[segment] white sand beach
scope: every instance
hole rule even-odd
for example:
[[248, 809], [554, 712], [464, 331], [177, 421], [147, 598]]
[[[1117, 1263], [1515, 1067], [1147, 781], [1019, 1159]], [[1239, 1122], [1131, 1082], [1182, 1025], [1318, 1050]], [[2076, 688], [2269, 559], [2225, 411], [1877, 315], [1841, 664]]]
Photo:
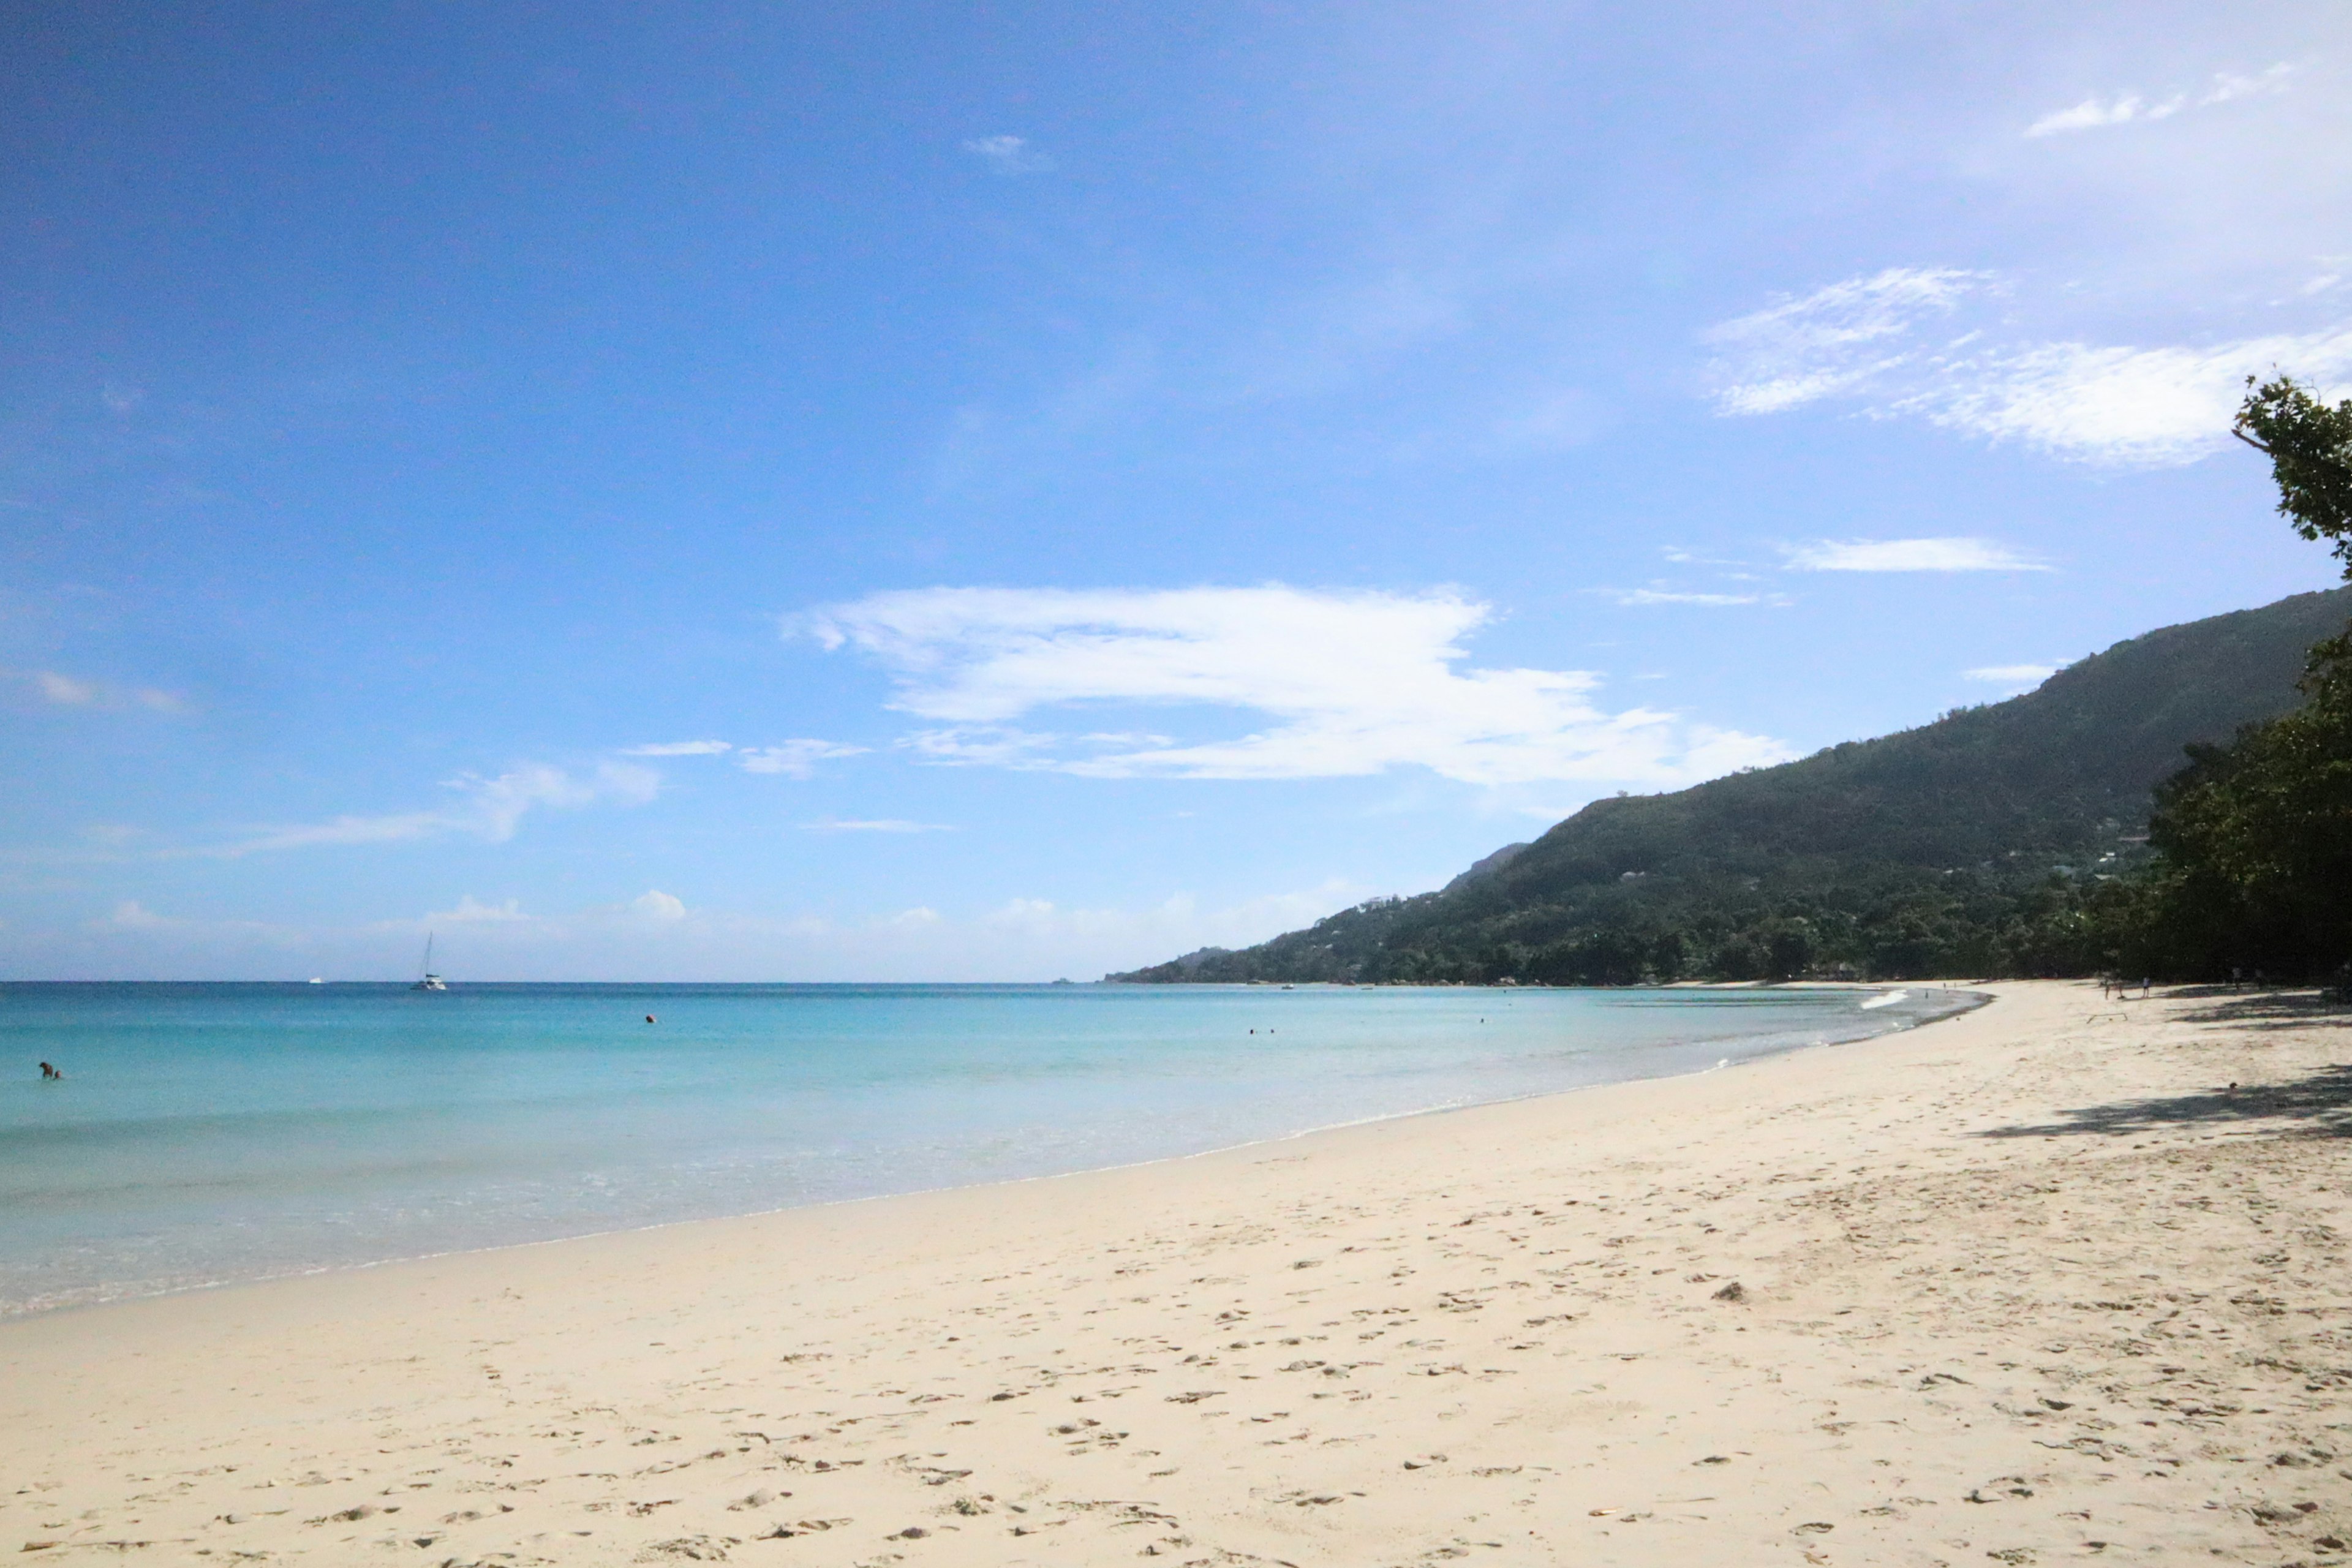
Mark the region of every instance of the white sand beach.
[[64, 1313], [0, 1327], [0, 1550], [77, 1561], [486, 1563], [1177, 1564], [2022, 1563], [2098, 1559], [2319, 1563], [2352, 1557], [2352, 1026], [2303, 998], [2185, 994], [2106, 1005], [2095, 985], [1996, 984], [1991, 1006], [1922, 1030], [1706, 1074], [1388, 1122], [1150, 1166], [480, 1253]]

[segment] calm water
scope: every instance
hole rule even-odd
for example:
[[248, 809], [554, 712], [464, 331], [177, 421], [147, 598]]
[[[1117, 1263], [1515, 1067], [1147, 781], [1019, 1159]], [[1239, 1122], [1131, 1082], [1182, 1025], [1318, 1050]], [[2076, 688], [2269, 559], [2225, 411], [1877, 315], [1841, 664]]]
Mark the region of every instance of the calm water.
[[[1206, 1150], [1338, 1123], [1699, 1068], [1810, 1043], [1853, 1039], [1911, 1026], [1965, 1005], [1963, 994], [1607, 992], [1233, 987], [467, 985], [436, 995], [381, 985], [0, 984], [0, 1316], [236, 1279], [703, 1216], [1065, 1172]], [[65, 1082], [39, 1081], [40, 1059], [63, 1067]]]

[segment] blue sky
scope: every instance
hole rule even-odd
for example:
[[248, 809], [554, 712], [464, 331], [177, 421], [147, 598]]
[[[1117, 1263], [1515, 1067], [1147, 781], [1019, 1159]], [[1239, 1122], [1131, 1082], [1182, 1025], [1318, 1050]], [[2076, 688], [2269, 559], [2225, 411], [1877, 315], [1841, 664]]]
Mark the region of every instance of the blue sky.
[[2329, 584], [2329, 563], [2273, 517], [2265, 471], [2224, 435], [2238, 384], [2277, 364], [2328, 387], [2352, 384], [2352, 19], [2340, 5], [18, 5], [0, 30], [0, 976], [398, 977], [431, 931], [454, 978], [1051, 979], [1259, 939], [1370, 895], [1419, 890], [1604, 793], [1661, 789], [1927, 720], [2137, 631]]

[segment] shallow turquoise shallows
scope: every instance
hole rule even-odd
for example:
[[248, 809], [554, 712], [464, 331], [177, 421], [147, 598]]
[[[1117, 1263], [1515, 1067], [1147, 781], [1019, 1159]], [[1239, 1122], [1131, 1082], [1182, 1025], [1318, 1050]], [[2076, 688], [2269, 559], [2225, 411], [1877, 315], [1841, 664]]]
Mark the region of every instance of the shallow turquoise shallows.
[[[438, 994], [383, 984], [0, 984], [0, 1316], [292, 1272], [698, 1217], [1059, 1173], [1176, 1155], [1357, 1121], [1697, 1069], [1807, 1044], [1857, 1039], [1941, 1016], [1972, 1000], [1960, 993], [1780, 989], [1746, 992], [1067, 986], [462, 985]], [[43, 1059], [67, 1076], [43, 1082]]]

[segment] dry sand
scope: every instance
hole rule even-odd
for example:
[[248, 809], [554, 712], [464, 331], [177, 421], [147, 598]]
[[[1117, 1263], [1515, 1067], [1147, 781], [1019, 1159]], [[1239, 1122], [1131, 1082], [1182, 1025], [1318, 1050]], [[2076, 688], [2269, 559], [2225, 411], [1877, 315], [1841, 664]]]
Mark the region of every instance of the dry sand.
[[1914, 1033], [1706, 1074], [1369, 1126], [1153, 1166], [517, 1248], [63, 1314], [0, 1328], [0, 1550], [154, 1561], [480, 1563], [2023, 1563], [2083, 1558], [2332, 1563], [2352, 1541], [2351, 1026], [2296, 998], [2173, 995], [2109, 1006], [2093, 986], [2001, 985], [1992, 1006]]

